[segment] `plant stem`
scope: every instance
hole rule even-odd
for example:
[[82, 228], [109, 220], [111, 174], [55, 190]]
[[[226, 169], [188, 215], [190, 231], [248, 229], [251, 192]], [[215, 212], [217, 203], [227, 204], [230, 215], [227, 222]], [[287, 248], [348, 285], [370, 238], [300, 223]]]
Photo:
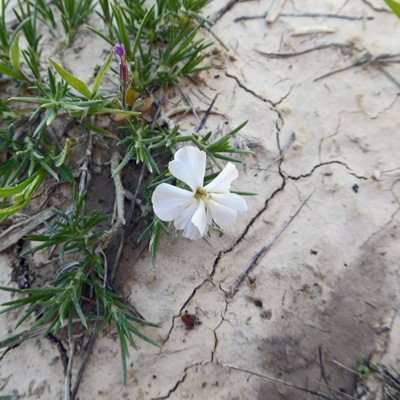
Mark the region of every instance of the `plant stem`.
[[70, 338], [69, 341], [69, 357], [67, 369], [66, 374], [64, 389], [64, 400], [70, 400], [71, 398], [71, 391], [70, 393], [71, 381], [72, 369], [74, 353], [75, 348], [75, 344], [74, 340]]

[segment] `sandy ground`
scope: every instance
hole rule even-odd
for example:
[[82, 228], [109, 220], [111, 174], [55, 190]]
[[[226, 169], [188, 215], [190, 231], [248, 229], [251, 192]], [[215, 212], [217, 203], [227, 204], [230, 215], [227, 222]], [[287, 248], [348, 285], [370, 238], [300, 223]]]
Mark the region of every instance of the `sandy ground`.
[[[245, 157], [234, 189], [255, 192], [259, 195], [246, 198], [250, 211], [232, 227], [221, 232], [213, 231], [211, 239], [190, 242], [179, 235], [172, 243], [165, 236], [162, 240], [156, 269], [151, 268], [151, 255], [133, 246], [135, 240], [128, 236], [118, 277], [123, 292], [146, 319], [163, 325], [161, 329], [148, 328], [142, 331], [164, 345], [162, 351], [138, 339], [139, 351], [132, 351], [127, 385], [123, 388], [118, 338], [114, 326], [107, 327], [97, 337], [79, 389], [78, 399], [255, 399], [312, 399], [315, 395], [289, 386], [281, 381], [340, 399], [355, 392], [356, 375], [336, 363], [354, 370], [362, 360], [370, 360], [400, 372], [399, 266], [400, 134], [399, 101], [400, 87], [400, 66], [378, 56], [400, 53], [400, 23], [379, 0], [288, 0], [274, 23], [267, 24], [264, 17], [273, 2], [267, 0], [234, 2], [227, 8], [224, 0], [215, 0], [205, 11], [217, 20], [205, 37], [215, 43], [208, 61], [216, 68], [199, 75], [197, 82], [185, 80], [181, 85], [199, 111], [206, 109], [216, 94], [215, 113], [207, 122], [205, 130], [213, 130], [224, 120], [232, 128], [248, 119], [249, 123], [238, 138], [238, 144], [249, 146], [255, 155]], [[33, 340], [2, 353], [0, 368], [0, 394], [18, 394], [21, 399], [62, 399], [64, 375], [59, 346], [55, 340]], [[65, 51], [65, 60], [74, 69], [87, 68], [86, 75], [89, 80], [94, 57], [106, 58], [107, 45], [83, 29], [73, 47]], [[9, 254], [0, 257], [0, 285], [12, 285]], [[193, 330], [187, 330], [179, 317], [186, 311], [198, 313], [202, 323]], [[10, 332], [18, 313], [12, 313], [0, 318], [3, 335]], [[179, 89], [170, 88], [167, 109], [182, 104]], [[192, 130], [196, 120], [190, 117], [180, 124]], [[105, 195], [92, 191], [91, 200], [102, 200]], [[77, 355], [74, 366], [74, 378], [82, 358]], [[234, 21], [242, 16], [260, 16], [255, 19]], [[9, 293], [0, 293], [1, 301], [9, 299]], [[107, 154], [99, 158], [99, 164], [106, 161]]]

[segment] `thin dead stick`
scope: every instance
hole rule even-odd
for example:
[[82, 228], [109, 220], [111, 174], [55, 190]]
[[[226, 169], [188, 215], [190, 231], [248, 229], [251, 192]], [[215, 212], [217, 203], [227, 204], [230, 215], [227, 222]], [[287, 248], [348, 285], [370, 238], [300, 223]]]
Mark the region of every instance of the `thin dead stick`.
[[371, 54], [367, 53], [361, 59], [350, 65], [327, 73], [314, 79], [314, 82], [320, 80], [338, 73], [343, 72], [354, 67], [362, 65], [372, 61], [372, 57]]
[[88, 363], [91, 352], [95, 339], [97, 336], [96, 330], [97, 324], [96, 322], [93, 329], [93, 331], [89, 340], [84, 349], [85, 353], [84, 359], [79, 370], [77, 375], [75, 384], [71, 394], [71, 399], [69, 400], [75, 400], [84, 371]]
[[359, 66], [370, 63], [372, 63], [394, 83], [400, 88], [400, 83], [395, 80], [382, 66], [382, 62], [390, 62], [390, 58], [398, 57], [398, 54], [387, 54], [376, 56], [375, 57], [368, 52], [366, 52], [361, 59], [350, 65], [330, 72], [319, 77], [314, 79], [314, 82], [330, 76], [347, 70], [354, 67]]
[[281, 13], [280, 16], [283, 17], [293, 17], [314, 18], [326, 18], [341, 19], [353, 21], [361, 20], [359, 21], [370, 20], [374, 20], [375, 18], [371, 16], [350, 16], [337, 14], [333, 14], [325, 13], [327, 14], [319, 13], [305, 13], [301, 14], [289, 13]]
[[349, 368], [337, 361], [333, 359], [332, 362], [337, 365], [341, 367], [342, 368], [346, 369], [347, 371], [351, 372], [356, 375], [358, 375], [358, 373], [354, 370], [350, 368]]
[[156, 124], [161, 111], [162, 107], [163, 106], [167, 90], [167, 88], [164, 89], [162, 86], [161, 91], [160, 98], [159, 102], [155, 115], [151, 124], [151, 129], [153, 130]]
[[235, 370], [247, 373], [251, 375], [253, 375], [266, 380], [282, 384], [283, 385], [308, 393], [314, 396], [317, 396], [327, 400], [333, 400], [332, 398], [327, 396], [322, 393], [295, 385], [285, 381], [266, 375], [262, 374], [249, 370], [227, 364], [222, 364], [223, 366], [233, 370]]
[[196, 130], [196, 133], [200, 132], [201, 130], [204, 126], [208, 117], [209, 116], [212, 109], [218, 96], [218, 93], [217, 93], [211, 103], [201, 121]]
[[192, 111], [198, 122], [199, 123], [200, 123], [200, 119], [188, 95], [181, 89], [180, 85], [178, 85], [178, 87], [180, 91], [182, 96], [188, 105], [191, 107]]
[[120, 173], [114, 174], [119, 164], [120, 156], [118, 152], [113, 152], [111, 159], [111, 170], [114, 182], [115, 190], [116, 194], [117, 212], [117, 221], [121, 224], [125, 225], [124, 207], [125, 191], [122, 184], [121, 179]]
[[281, 160], [293, 141], [295, 140], [295, 134], [296, 133], [292, 132], [286, 144], [280, 149], [280, 153], [279, 156], [274, 159], [266, 168], [267, 171], [272, 165]]
[[42, 220], [46, 220], [53, 216], [53, 211], [46, 209], [25, 220], [13, 225], [6, 230], [0, 234], [0, 252], [15, 244], [26, 235], [35, 229], [44, 222]]
[[69, 353], [69, 358], [68, 363], [65, 380], [64, 391], [64, 400], [71, 400], [71, 390], [70, 392], [71, 385], [71, 381], [72, 369], [73, 361], [75, 346], [75, 342], [72, 338], [69, 341], [69, 348], [70, 346]]
[[274, 1], [267, 14], [266, 17], [265, 21], [269, 24], [270, 24], [274, 23], [280, 14], [280, 13], [286, 2], [286, 0], [274, 0]]
[[382, 73], [393, 83], [399, 88], [400, 88], [400, 83], [390, 74], [385, 70], [380, 62], [376, 61], [374, 64], [380, 71]]
[[122, 226], [126, 224], [124, 208], [125, 192], [120, 177], [120, 173], [114, 174], [119, 164], [120, 156], [118, 152], [113, 152], [111, 159], [111, 170], [113, 177], [116, 195], [117, 213], [117, 219], [110, 230], [106, 232], [101, 240], [101, 248], [106, 248], [108, 245], [111, 239], [119, 230]]
[[55, 134], [51, 127], [46, 127], [46, 130], [50, 137], [53, 142], [56, 146], [59, 151], [60, 152], [61, 152], [63, 148], [58, 140], [58, 139]]
[[326, 25], [318, 25], [314, 26], [305, 26], [297, 28], [292, 31], [291, 36], [297, 37], [302, 36], [307, 36], [319, 34], [332, 34], [337, 32], [339, 28], [335, 27]]
[[[331, 391], [335, 392], [339, 394], [344, 397], [354, 400], [357, 400], [357, 398], [353, 396], [349, 395], [346, 393], [345, 393], [333, 388], [326, 383], [326, 384], [323, 383], [319, 381], [314, 380], [314, 382], [325, 387]], [[337, 396], [333, 394], [335, 397], [336, 399], [337, 397]]]
[[324, 364], [323, 366], [322, 355], [322, 349], [320, 345], [318, 348], [319, 359], [319, 363], [320, 367], [321, 376], [326, 384], [328, 385], [328, 382], [326, 378]]
[[289, 58], [309, 53], [315, 51], [317, 51], [333, 47], [344, 48], [349, 48], [352, 46], [345, 44], [336, 43], [332, 43], [330, 44], [329, 44], [318, 46], [300, 51], [288, 53], [269, 53], [265, 52], [255, 49], [256, 52], [262, 55], [272, 58]]
[[132, 216], [138, 194], [140, 189], [144, 174], [145, 168], [145, 164], [143, 164], [140, 175], [138, 181], [135, 193], [132, 196], [129, 192], [125, 192], [125, 195], [131, 203], [127, 215], [126, 219], [126, 223], [123, 228], [119, 246], [114, 262], [110, 271], [110, 279], [109, 277], [110, 283], [114, 281], [115, 274], [118, 266], [125, 238], [125, 234], [127, 226]]
[[[302, 14], [285, 13], [281, 13], [278, 17], [286, 17], [309, 18], [327, 18], [340, 19], [354, 21], [374, 20], [375, 18], [371, 16], [364, 17], [362, 16], [352, 16], [333, 14], [306, 13]], [[263, 19], [267, 17], [268, 13], [265, 13], [261, 15], [249, 16], [243, 16], [235, 18], [233, 22], [238, 22], [244, 20]]]
[[243, 281], [258, 263], [262, 259], [291, 223], [297, 216], [308, 201], [314, 193], [313, 191], [302, 203], [298, 209], [272, 238], [266, 246], [262, 247], [260, 251], [254, 256], [252, 261], [243, 273], [237, 280], [234, 286], [231, 290], [229, 296], [231, 299], [235, 295]]

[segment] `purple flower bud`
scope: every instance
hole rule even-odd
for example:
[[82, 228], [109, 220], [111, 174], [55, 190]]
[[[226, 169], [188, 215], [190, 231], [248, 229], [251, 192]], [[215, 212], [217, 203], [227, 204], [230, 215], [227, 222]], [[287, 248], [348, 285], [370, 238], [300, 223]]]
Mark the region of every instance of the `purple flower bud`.
[[126, 62], [121, 62], [120, 67], [120, 79], [122, 84], [125, 85], [129, 84], [130, 78], [129, 74], [129, 70], [128, 66]]
[[120, 80], [122, 85], [126, 88], [130, 81], [129, 67], [126, 61], [126, 55], [124, 47], [124, 45], [120, 44], [122, 45], [117, 45], [113, 47], [114, 52], [121, 58], [120, 63]]
[[113, 47], [113, 49], [117, 55], [121, 57], [121, 59], [125, 60], [126, 55], [125, 53], [124, 46], [123, 44], [121, 45], [117, 45]]

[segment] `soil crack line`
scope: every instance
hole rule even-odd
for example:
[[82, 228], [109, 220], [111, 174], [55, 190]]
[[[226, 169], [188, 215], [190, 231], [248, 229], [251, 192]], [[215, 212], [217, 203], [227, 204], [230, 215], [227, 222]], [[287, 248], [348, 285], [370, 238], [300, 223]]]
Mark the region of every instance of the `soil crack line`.
[[243, 273], [237, 280], [234, 286], [231, 290], [229, 294], [229, 298], [231, 298], [236, 294], [244, 280], [248, 275], [265, 255], [288, 227], [294, 219], [298, 216], [302, 209], [314, 193], [313, 191], [309, 196], [305, 199], [297, 210], [282, 227], [273, 237], [268, 244], [260, 249], [258, 253], [254, 256], [253, 260]]
[[376, 231], [372, 233], [360, 247], [360, 248], [364, 248], [370, 241], [373, 238], [377, 235], [381, 233], [391, 225], [394, 221], [396, 216], [399, 212], [400, 211], [400, 207], [398, 207], [391, 216], [389, 220], [381, 227]]
[[219, 10], [211, 17], [211, 21], [214, 23], [215, 23], [227, 12], [234, 6], [234, 4], [238, 2], [238, 0], [230, 0], [226, 5]]
[[349, 173], [350, 174], [354, 176], [358, 179], [364, 180], [368, 180], [368, 177], [358, 175], [354, 172], [352, 171], [350, 167], [348, 167], [346, 163], [336, 160], [335, 160], [327, 162], [323, 162], [313, 167], [311, 171], [308, 173], [302, 175], [296, 176], [291, 176], [289, 175], [285, 176], [289, 179], [294, 180], [301, 180], [299, 179], [310, 177], [315, 171], [317, 169], [324, 166], [329, 165], [335, 164], [344, 166], [348, 171]]
[[272, 101], [264, 98], [252, 90], [248, 88], [235, 76], [227, 72], [225, 72], [225, 76], [235, 80], [240, 88], [251, 94], [255, 97], [264, 102], [270, 104], [273, 108], [278, 114], [280, 119], [281, 119], [280, 113], [279, 112], [276, 108], [277, 104], [278, 105], [289, 96], [293, 88], [293, 86], [289, 89], [288, 93], [283, 96], [279, 101], [275, 102]]
[[187, 376], [187, 371], [193, 368], [202, 365], [206, 365], [210, 363], [206, 363], [198, 362], [200, 363], [196, 363], [185, 368], [183, 372], [184, 374], [182, 378], [177, 381], [173, 388], [169, 390], [167, 395], [165, 396], [153, 398], [150, 400], [164, 400], [169, 398], [171, 394], [177, 390], [180, 384], [184, 382]]
[[361, 1], [373, 10], [377, 12], [381, 12], [390, 13], [390, 11], [384, 8], [380, 7], [379, 8], [374, 6], [370, 1], [366, 0], [361, 0]]

